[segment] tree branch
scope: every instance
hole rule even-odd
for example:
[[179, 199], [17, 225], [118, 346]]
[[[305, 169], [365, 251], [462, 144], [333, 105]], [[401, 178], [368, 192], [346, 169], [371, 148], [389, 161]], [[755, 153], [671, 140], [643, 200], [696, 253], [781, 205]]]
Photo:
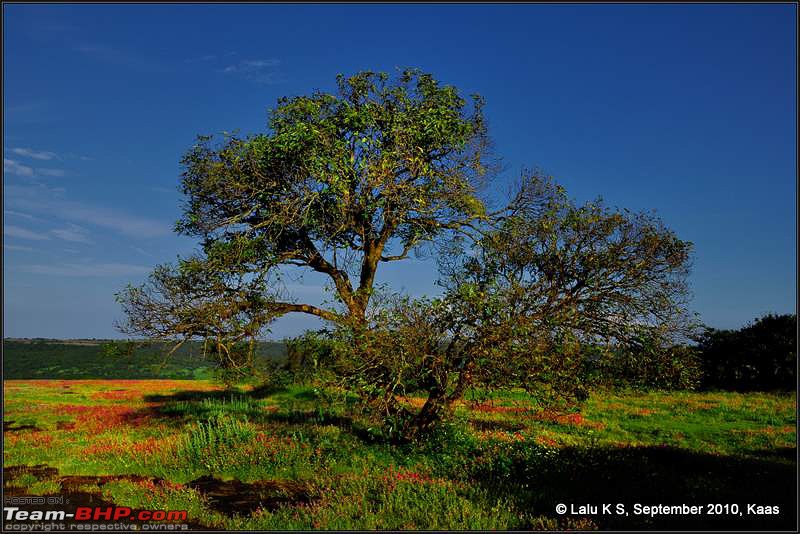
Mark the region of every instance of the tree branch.
[[270, 309], [278, 313], [282, 314], [294, 312], [306, 313], [320, 317], [326, 320], [334, 322], [341, 318], [335, 313], [315, 306], [304, 304], [299, 304], [279, 302], [275, 302], [270, 305]]
[[411, 249], [416, 245], [417, 241], [412, 241], [405, 244], [402, 253], [398, 255], [386, 256], [381, 256], [379, 261], [385, 262], [396, 261], [401, 260], [406, 258]]

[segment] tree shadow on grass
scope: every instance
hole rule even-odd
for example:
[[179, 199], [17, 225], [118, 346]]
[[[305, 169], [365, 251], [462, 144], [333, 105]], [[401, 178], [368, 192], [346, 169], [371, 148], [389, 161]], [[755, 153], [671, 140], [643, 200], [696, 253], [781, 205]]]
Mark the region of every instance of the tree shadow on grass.
[[378, 433], [369, 431], [369, 428], [354, 418], [346, 415], [333, 414], [325, 412], [321, 413], [315, 410], [292, 410], [287, 412], [277, 412], [266, 414], [263, 420], [274, 422], [296, 425], [330, 425], [338, 427], [342, 431], [347, 432], [359, 439], [363, 442], [368, 444], [385, 443], [393, 443], [395, 442]]
[[[555, 455], [515, 462], [511, 469], [490, 467], [474, 478], [480, 485], [502, 495], [534, 516], [560, 517], [554, 512], [557, 504], [576, 505], [589, 504], [598, 506], [598, 515], [576, 514], [572, 517], [588, 517], [601, 528], [623, 530], [795, 530], [797, 517], [796, 462], [698, 453], [672, 447], [633, 447], [611, 448], [598, 447], [591, 449], [566, 448], [555, 451]], [[635, 515], [633, 506], [637, 503], [644, 505], [698, 505], [702, 507], [702, 515]], [[708, 504], [737, 504], [742, 515], [708, 515]], [[750, 504], [761, 506], [778, 506], [781, 512], [776, 515], [760, 515], [747, 512]], [[613, 509], [617, 503], [623, 504], [629, 515], [602, 514], [602, 505], [610, 503]]]
[[287, 391], [285, 387], [281, 386], [260, 386], [249, 390], [230, 389], [218, 390], [190, 390], [178, 391], [167, 394], [149, 394], [144, 396], [143, 400], [147, 402], [162, 403], [182, 401], [191, 402], [201, 402], [207, 400], [226, 400], [235, 397], [248, 398], [254, 400], [262, 399], [270, 396], [274, 394]]
[[[266, 386], [247, 391], [232, 390], [214, 391], [190, 390], [175, 392], [171, 394], [150, 394], [143, 397], [146, 402], [156, 404], [134, 412], [129, 415], [132, 420], [143, 417], [174, 427], [181, 427], [187, 423], [206, 420], [213, 414], [221, 411], [233, 415], [245, 415], [251, 422], [262, 423], [280, 423], [292, 425], [333, 425], [367, 443], [387, 443], [392, 441], [371, 430], [353, 417], [313, 409], [303, 410], [298, 409], [281, 412], [262, 405], [248, 403], [267, 397], [276, 393], [287, 392], [286, 388], [271, 388]], [[208, 401], [242, 401], [240, 407], [222, 410], [207, 404]], [[313, 392], [299, 391], [293, 397], [298, 400], [313, 400], [317, 398]]]
[[[167, 394], [148, 394], [141, 397], [148, 405], [124, 415], [126, 419], [137, 422], [146, 419], [151, 422], [178, 428], [188, 423], [208, 420], [215, 413], [224, 412], [246, 416], [250, 419], [257, 420], [265, 413], [265, 407], [254, 402], [267, 395], [252, 394], [248, 391], [230, 390], [185, 390]], [[230, 409], [213, 405], [214, 401], [221, 403], [231, 402], [237, 404]]]
[[[144, 395], [143, 400], [151, 405], [136, 412], [132, 417], [140, 417], [144, 416], [172, 426], [180, 426], [188, 422], [207, 420], [213, 413], [226, 412], [233, 414], [245, 415], [252, 420], [260, 420], [267, 412], [266, 407], [259, 405], [257, 401], [279, 392], [287, 391], [284, 387], [276, 387], [263, 386], [248, 390], [243, 390], [230, 388], [223, 390], [188, 390], [178, 391], [167, 394], [152, 394]], [[227, 402], [232, 403], [229, 409], [221, 405]], [[220, 402], [221, 406], [214, 405], [214, 401]]]

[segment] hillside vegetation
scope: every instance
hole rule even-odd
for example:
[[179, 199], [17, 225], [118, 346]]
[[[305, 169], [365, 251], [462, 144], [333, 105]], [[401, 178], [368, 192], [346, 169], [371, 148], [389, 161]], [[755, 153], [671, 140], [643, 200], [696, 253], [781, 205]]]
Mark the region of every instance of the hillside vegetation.
[[[213, 377], [214, 363], [203, 358], [202, 345], [197, 342], [187, 342], [169, 358], [164, 358], [170, 347], [165, 344], [155, 344], [137, 352], [132, 356], [107, 356], [104, 346], [110, 340], [89, 340], [5, 339], [3, 343], [3, 370], [5, 379], [158, 379], [209, 379]], [[278, 342], [263, 341], [258, 344], [257, 361], [260, 366], [284, 359], [286, 354], [285, 344]]]

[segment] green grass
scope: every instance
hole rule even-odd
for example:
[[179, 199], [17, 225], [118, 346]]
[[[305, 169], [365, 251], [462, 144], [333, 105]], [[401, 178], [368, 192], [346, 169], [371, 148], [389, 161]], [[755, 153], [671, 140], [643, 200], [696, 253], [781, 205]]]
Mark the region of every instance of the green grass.
[[[69, 493], [71, 482], [122, 507], [187, 510], [192, 525], [232, 529], [713, 529], [793, 529], [795, 524], [796, 396], [783, 394], [595, 392], [578, 415], [538, 411], [526, 394], [517, 391], [458, 406], [456, 420], [424, 444], [401, 446], [382, 441], [379, 433], [340, 406], [328, 407], [314, 389], [295, 385], [273, 392], [244, 387], [230, 392], [205, 381], [121, 380], [25, 380], [5, 382], [5, 420], [22, 429], [5, 431], [4, 467], [45, 465], [59, 471], [6, 472], [6, 490], [36, 494]], [[556, 503], [678, 504], [739, 503], [778, 504], [783, 512], [776, 517], [630, 517], [555, 514]]]

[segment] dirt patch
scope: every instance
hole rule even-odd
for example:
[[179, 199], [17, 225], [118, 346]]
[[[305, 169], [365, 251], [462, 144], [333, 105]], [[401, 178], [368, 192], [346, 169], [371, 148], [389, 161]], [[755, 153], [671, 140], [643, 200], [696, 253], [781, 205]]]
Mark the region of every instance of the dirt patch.
[[[224, 481], [208, 476], [204, 476], [186, 485], [196, 490], [206, 497], [211, 508], [229, 516], [237, 514], [249, 515], [259, 509], [263, 509], [272, 511], [284, 506], [308, 505], [316, 499], [303, 483], [285, 480], [273, 480], [245, 483], [238, 480]], [[12, 486], [14, 480], [24, 475], [32, 475], [38, 480], [54, 480], [62, 487], [57, 494], [69, 500], [69, 505], [64, 505], [64, 510], [68, 513], [73, 513], [78, 506], [114, 506], [113, 502], [108, 501], [101, 493], [86, 489], [94, 486], [101, 487], [110, 482], [123, 480], [133, 482], [143, 486], [170, 484], [158, 478], [136, 475], [102, 475], [98, 476], [72, 475], [59, 476], [58, 470], [46, 465], [10, 466], [4, 469], [5, 496], [27, 496], [26, 488]], [[208, 529], [204, 525], [188, 523], [191, 528]], [[38, 509], [32, 504], [30, 510]]]
[[[59, 483], [61, 490], [51, 495], [59, 496], [64, 499], [63, 504], [54, 505], [58, 510], [63, 511], [67, 514], [74, 514], [79, 507], [112, 507], [119, 506], [98, 492], [87, 491], [86, 487], [95, 485], [99, 487], [109, 482], [121, 480], [136, 482], [160, 482], [160, 479], [138, 475], [110, 475], [94, 476], [72, 475], [60, 476], [57, 469], [44, 464], [29, 466], [20, 465], [4, 467], [3, 471], [4, 481], [4, 497], [43, 497], [28, 495], [26, 487], [17, 487], [13, 485], [14, 481], [24, 475], [33, 475], [38, 481], [53, 480]], [[25, 504], [19, 505], [20, 509], [28, 511], [41, 510], [50, 510], [54, 508], [53, 504]], [[190, 521], [180, 522], [180, 524], [187, 524], [190, 529], [197, 530], [212, 530], [208, 526]], [[68, 525], [79, 524], [85, 525], [92, 522], [83, 521], [77, 522], [73, 519], [61, 520]], [[35, 521], [23, 521], [28, 525], [42, 523]], [[138, 513], [140, 509], [133, 509], [132, 515]]]
[[[61, 491], [57, 495], [64, 498], [63, 503], [58, 505], [50, 504], [29, 504], [19, 505], [20, 509], [27, 511], [55, 509], [56, 508], [69, 514], [74, 514], [79, 507], [111, 507], [115, 506], [113, 502], [104, 498], [100, 494], [83, 491]], [[4, 497], [36, 497], [27, 494], [23, 488], [11, 487], [4, 488]], [[78, 524], [73, 520], [66, 518], [63, 522], [70, 524]], [[41, 523], [36, 521], [24, 521], [23, 523], [29, 524]], [[81, 523], [86, 525], [87, 521], [81, 521]], [[46, 498], [48, 496], [37, 496]]]
[[27, 425], [13, 426], [14, 421], [10, 420], [4, 420], [3, 423], [3, 432], [15, 432], [27, 430], [41, 431], [42, 429], [34, 425]]
[[272, 511], [284, 506], [293, 506], [309, 504], [315, 500], [306, 486], [298, 482], [283, 480], [260, 481], [253, 483], [244, 483], [238, 480], [224, 481], [208, 476], [204, 476], [186, 484], [202, 493], [208, 499], [210, 507], [229, 516], [236, 514], [249, 515], [259, 509], [264, 509]]
[[[27, 488], [14, 486], [15, 480], [25, 475], [34, 476], [38, 481], [51, 480], [58, 481], [63, 489], [56, 494], [64, 497], [64, 504], [58, 505], [58, 509], [73, 514], [79, 506], [114, 506], [113, 502], [106, 500], [100, 494], [76, 490], [78, 486], [95, 484], [100, 477], [85, 477], [71, 476], [59, 477], [58, 469], [45, 465], [41, 465], [26, 466], [22, 465], [5, 467], [4, 472], [4, 497], [27, 497]], [[25, 510], [38, 510], [39, 505], [32, 504], [24, 506]]]
[[47, 465], [43, 464], [28, 466], [24, 465], [6, 466], [3, 467], [3, 478], [6, 484], [24, 475], [31, 475], [35, 477], [39, 480], [52, 478], [58, 475], [58, 470]]
[[107, 475], [95, 476], [71, 475], [59, 476], [59, 472], [57, 469], [44, 464], [29, 466], [21, 465], [5, 467], [3, 471], [4, 481], [7, 486], [23, 475], [33, 475], [38, 481], [48, 480], [52, 480], [59, 483], [62, 489], [67, 492], [76, 491], [81, 486], [90, 486], [94, 485], [101, 486], [109, 482], [123, 480], [135, 482], [150, 481], [156, 481], [161, 480], [156, 478], [137, 475]]

